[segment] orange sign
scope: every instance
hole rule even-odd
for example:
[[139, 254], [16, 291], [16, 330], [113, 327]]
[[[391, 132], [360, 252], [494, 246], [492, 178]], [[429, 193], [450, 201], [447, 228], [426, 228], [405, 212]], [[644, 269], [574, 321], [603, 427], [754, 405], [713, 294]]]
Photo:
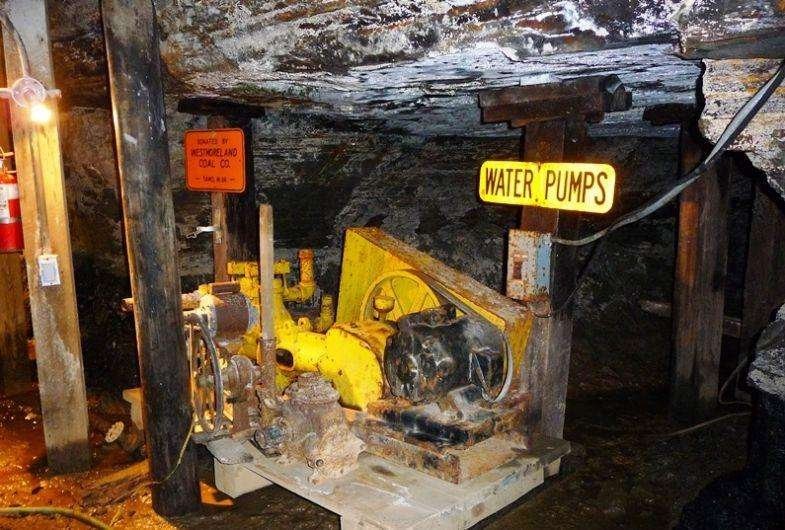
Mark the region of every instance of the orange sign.
[[191, 130], [185, 132], [184, 142], [186, 171], [186, 185], [190, 191], [207, 192], [241, 193], [245, 190], [246, 180], [246, 172], [244, 134], [242, 129], [215, 129], [213, 130]]

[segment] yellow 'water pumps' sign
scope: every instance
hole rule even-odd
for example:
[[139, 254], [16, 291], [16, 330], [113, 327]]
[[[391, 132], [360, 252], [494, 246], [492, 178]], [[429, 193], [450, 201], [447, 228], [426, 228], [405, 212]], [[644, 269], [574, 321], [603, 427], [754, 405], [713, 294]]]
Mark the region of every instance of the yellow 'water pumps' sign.
[[584, 212], [605, 213], [609, 211], [613, 203], [616, 175], [613, 167], [606, 164], [578, 163], [539, 163], [514, 161], [486, 161], [481, 168], [479, 183], [479, 192], [481, 200], [492, 203], [525, 206], [535, 206]]

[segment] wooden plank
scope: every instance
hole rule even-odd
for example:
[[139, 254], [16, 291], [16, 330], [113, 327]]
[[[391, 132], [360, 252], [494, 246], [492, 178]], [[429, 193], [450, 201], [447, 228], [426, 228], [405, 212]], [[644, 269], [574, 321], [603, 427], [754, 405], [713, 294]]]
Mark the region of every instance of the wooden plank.
[[[227, 261], [256, 261], [258, 254], [258, 233], [259, 227], [256, 201], [253, 156], [253, 121], [247, 116], [230, 115], [210, 115], [207, 122], [208, 128], [239, 128], [243, 130], [245, 141], [246, 185], [244, 193], [212, 194], [213, 226], [221, 226], [221, 233], [215, 231], [213, 243], [214, 267], [216, 281], [227, 281], [226, 265]], [[209, 109], [195, 109], [208, 112]]]
[[[25, 109], [11, 104], [11, 115], [19, 183], [32, 322], [36, 343], [38, 380], [48, 461], [53, 470], [62, 472], [86, 469], [90, 462], [87, 408], [70, 239], [57, 120], [44, 124], [32, 124]], [[21, 35], [29, 56], [30, 74], [49, 88], [54, 87], [54, 80], [47, 23], [46, 2], [42, 0], [10, 0], [5, 5], [6, 11]], [[60, 285], [42, 287], [39, 282], [38, 257], [43, 254], [55, 254], [59, 265]], [[22, 73], [16, 49], [8, 35], [4, 33], [7, 78], [16, 80]], [[56, 101], [51, 99], [47, 103], [57, 116]]]
[[[698, 181], [681, 194], [680, 201], [678, 241], [673, 309], [674, 315], [674, 357], [671, 373], [670, 410], [675, 418], [692, 421], [706, 417], [714, 411], [717, 401], [719, 370], [724, 312], [724, 281], [726, 270], [728, 236], [727, 232], [729, 173], [726, 160], [721, 160]], [[690, 170], [702, 159], [703, 149], [684, 126], [681, 136], [681, 174]]]
[[28, 331], [27, 311], [24, 301], [24, 293], [23, 263], [22, 256], [16, 253], [0, 254], [0, 276], [3, 280], [0, 289], [0, 364], [2, 371], [0, 382], [3, 394], [7, 396], [13, 395], [30, 389], [31, 378], [30, 365], [27, 352], [27, 335]]
[[[0, 276], [3, 280], [0, 294], [0, 387], [6, 397], [29, 389], [32, 380], [27, 352], [28, 322], [27, 309], [24, 302], [25, 293], [23, 268], [24, 266], [23, 255], [16, 253], [0, 254]], [[6, 152], [13, 151], [12, 135], [10, 121], [10, 112], [7, 104], [0, 104], [0, 147]], [[0, 86], [8, 86], [3, 53], [0, 53]], [[13, 158], [9, 157], [4, 162], [7, 168], [13, 169]]]
[[579, 77], [555, 83], [553, 82], [532, 85], [512, 87], [499, 90], [488, 90], [480, 93], [479, 98], [484, 123], [511, 122], [513, 127], [521, 127], [533, 122], [546, 121], [570, 117], [596, 122], [600, 121], [606, 112], [628, 110], [632, 104], [631, 94], [616, 75]]
[[[672, 304], [665, 302], [646, 300], [640, 300], [639, 305], [642, 310], [651, 314], [661, 317], [670, 318], [672, 314]], [[742, 322], [739, 318], [724, 316], [723, 321], [723, 335], [735, 338], [741, 338], [742, 328]]]
[[158, 37], [154, 8], [150, 0], [104, 0], [102, 7], [125, 229], [143, 397], [143, 415], [151, 476], [155, 482], [152, 487], [152, 505], [158, 513], [168, 516], [180, 515], [197, 509], [201, 503], [196, 466], [196, 452], [192, 441], [180, 457], [181, 449], [190, 432], [193, 413], [190, 390], [190, 369], [185, 346], [169, 161]]
[[507, 462], [514, 459], [524, 452], [528, 442], [522, 438], [517, 440], [503, 435], [492, 436], [473, 445], [459, 449], [449, 449], [437, 450], [424, 444], [416, 444], [405, 441], [403, 433], [392, 429], [376, 428], [372, 425], [367, 425], [362, 437], [367, 446], [366, 452], [407, 466], [432, 476], [457, 484], [463, 483]]
[[211, 215], [212, 219], [211, 224], [217, 229], [213, 234], [213, 247], [214, 279], [215, 282], [224, 282], [228, 281], [227, 264], [228, 260], [227, 229], [227, 193], [210, 193], [211, 197]]
[[[551, 257], [551, 309], [544, 310], [551, 316], [535, 319], [530, 343], [536, 350], [530, 350], [526, 356], [530, 361], [529, 369], [532, 374], [532, 412], [540, 433], [560, 439], [563, 433], [569, 372], [572, 326], [571, 308], [562, 306], [574, 287], [575, 275], [576, 248], [554, 244]], [[567, 124], [565, 120], [553, 120], [528, 125], [525, 130], [523, 160], [541, 162], [562, 160], [564, 156], [564, 140], [567, 133]], [[571, 235], [575, 227], [577, 216], [556, 210], [530, 207], [521, 209], [521, 229], [549, 233], [557, 233], [564, 237]]]
[[740, 355], [745, 358], [752, 354], [757, 339], [761, 332], [771, 321], [772, 313], [785, 302], [785, 235], [785, 202], [781, 200], [763, 184], [757, 180], [755, 187], [745, 274], [741, 328]]
[[236, 261], [255, 261], [259, 254], [258, 238], [259, 226], [258, 207], [256, 201], [256, 193], [253, 148], [254, 139], [253, 130], [253, 120], [246, 116], [241, 118], [235, 118], [230, 121], [232, 126], [243, 129], [245, 139], [246, 183], [245, 191], [240, 194], [230, 194], [227, 198], [227, 231], [228, 259]]
[[[310, 483], [308, 478], [313, 471], [302, 463], [282, 464], [278, 458], [264, 456], [247, 441], [243, 448], [255, 457], [253, 462], [237, 465], [256, 474], [259, 482], [254, 483], [253, 478], [237, 472], [223, 474], [222, 482], [229, 491], [249, 491], [263, 487], [272, 482], [291, 491], [304, 498], [340, 515], [347, 528], [418, 529], [445, 529], [468, 528], [514, 501], [544, 482], [546, 468], [553, 468], [569, 450], [569, 444], [560, 440], [541, 440], [529, 451], [503, 466], [495, 468], [464, 484], [456, 485], [368, 454], [361, 454], [357, 469], [340, 478], [316, 485]], [[239, 477], [235, 483], [231, 483], [232, 477]]]

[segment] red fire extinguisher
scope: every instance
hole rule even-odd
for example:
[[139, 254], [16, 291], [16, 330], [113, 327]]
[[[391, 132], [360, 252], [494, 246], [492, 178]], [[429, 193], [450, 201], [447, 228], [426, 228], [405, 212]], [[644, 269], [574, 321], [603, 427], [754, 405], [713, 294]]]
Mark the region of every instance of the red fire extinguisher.
[[0, 253], [21, 252], [23, 249], [23, 238], [18, 184], [15, 175], [7, 170], [1, 160], [0, 163]]

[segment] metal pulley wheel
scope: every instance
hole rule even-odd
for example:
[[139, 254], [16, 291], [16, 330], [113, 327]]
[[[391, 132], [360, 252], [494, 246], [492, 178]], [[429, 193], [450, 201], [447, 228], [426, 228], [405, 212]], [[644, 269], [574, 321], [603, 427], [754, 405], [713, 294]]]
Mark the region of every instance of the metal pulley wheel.
[[192, 395], [195, 416], [202, 432], [206, 435], [216, 434], [224, 428], [230, 420], [226, 413], [226, 401], [221, 374], [227, 363], [222, 357], [210, 335], [202, 331], [200, 326], [188, 325], [189, 333], [188, 339], [192, 381]]
[[402, 316], [441, 306], [445, 302], [420, 276], [408, 270], [397, 270], [382, 274], [370, 286], [363, 298], [360, 311], [360, 318], [364, 320], [382, 320], [397, 321]]

